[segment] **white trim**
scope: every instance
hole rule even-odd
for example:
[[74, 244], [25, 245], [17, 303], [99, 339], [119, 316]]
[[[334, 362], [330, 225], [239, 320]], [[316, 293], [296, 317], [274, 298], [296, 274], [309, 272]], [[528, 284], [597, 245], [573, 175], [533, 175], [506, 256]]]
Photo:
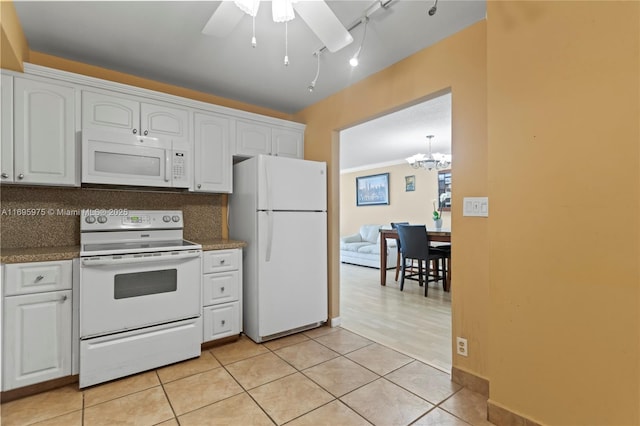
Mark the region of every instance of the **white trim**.
[[335, 327], [339, 327], [341, 324], [341, 319], [340, 317], [330, 318], [330, 327], [334, 328]]
[[[226, 115], [238, 118], [243, 118], [262, 122], [266, 124], [281, 126], [287, 128], [300, 130], [305, 128], [304, 124], [244, 111], [164, 93], [129, 85], [46, 67], [24, 62], [24, 75], [38, 76], [83, 86], [88, 88], [101, 89], [113, 92], [119, 92], [123, 94], [166, 102], [185, 107], [194, 108], [214, 113]], [[19, 73], [11, 73], [15, 75], [23, 75]]]
[[405, 164], [410, 165], [403, 159], [398, 160], [394, 160], [386, 162], [371, 164], [340, 170], [340, 174], [345, 174], [349, 173], [378, 168], [382, 168], [401, 164]]

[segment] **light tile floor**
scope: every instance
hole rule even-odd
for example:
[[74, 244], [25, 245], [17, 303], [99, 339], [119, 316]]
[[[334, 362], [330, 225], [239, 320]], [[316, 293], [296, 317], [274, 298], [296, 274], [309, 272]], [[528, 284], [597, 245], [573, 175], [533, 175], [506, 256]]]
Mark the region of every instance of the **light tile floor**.
[[81, 390], [73, 385], [3, 404], [1, 408], [2, 425], [154, 425], [322, 425], [486, 425], [486, 398], [452, 382], [448, 374], [344, 329], [323, 327], [262, 344], [256, 344], [244, 336], [237, 341], [203, 351], [199, 358]]

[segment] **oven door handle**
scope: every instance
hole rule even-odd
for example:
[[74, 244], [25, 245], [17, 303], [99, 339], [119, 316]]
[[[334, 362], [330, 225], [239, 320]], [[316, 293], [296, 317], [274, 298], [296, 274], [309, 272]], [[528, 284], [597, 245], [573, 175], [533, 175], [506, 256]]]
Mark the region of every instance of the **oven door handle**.
[[181, 253], [177, 254], [156, 256], [152, 256], [129, 258], [117, 258], [119, 259], [110, 258], [82, 259], [82, 265], [87, 267], [92, 266], [107, 266], [125, 264], [138, 264], [156, 262], [168, 262], [178, 260], [183, 260], [193, 258], [201, 257], [201, 252], [197, 252]]

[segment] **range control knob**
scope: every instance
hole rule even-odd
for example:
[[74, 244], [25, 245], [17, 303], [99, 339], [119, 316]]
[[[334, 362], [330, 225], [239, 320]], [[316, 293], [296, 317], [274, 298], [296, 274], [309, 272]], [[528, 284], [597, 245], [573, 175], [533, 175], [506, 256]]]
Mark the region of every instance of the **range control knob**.
[[95, 223], [96, 219], [95, 216], [88, 216], [85, 218], [85, 222], [90, 224]]
[[180, 217], [176, 215], [174, 216], [172, 216], [172, 221], [174, 222], [178, 222], [180, 221]]
[[98, 223], [101, 223], [102, 224], [107, 222], [107, 217], [105, 216], [98, 216], [97, 219]]
[[163, 222], [169, 222], [171, 221], [171, 217], [167, 215], [166, 215], [164, 216], [163, 217]]

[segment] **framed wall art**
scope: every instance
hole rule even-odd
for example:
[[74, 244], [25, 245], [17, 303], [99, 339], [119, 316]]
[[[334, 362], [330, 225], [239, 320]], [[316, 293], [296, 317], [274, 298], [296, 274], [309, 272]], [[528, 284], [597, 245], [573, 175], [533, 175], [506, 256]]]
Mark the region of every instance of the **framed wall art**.
[[389, 205], [389, 173], [380, 174], [358, 177], [356, 177], [356, 182], [357, 206], [378, 205]]
[[405, 191], [407, 192], [411, 191], [415, 191], [415, 175], [410, 175], [412, 176], [405, 176]]

